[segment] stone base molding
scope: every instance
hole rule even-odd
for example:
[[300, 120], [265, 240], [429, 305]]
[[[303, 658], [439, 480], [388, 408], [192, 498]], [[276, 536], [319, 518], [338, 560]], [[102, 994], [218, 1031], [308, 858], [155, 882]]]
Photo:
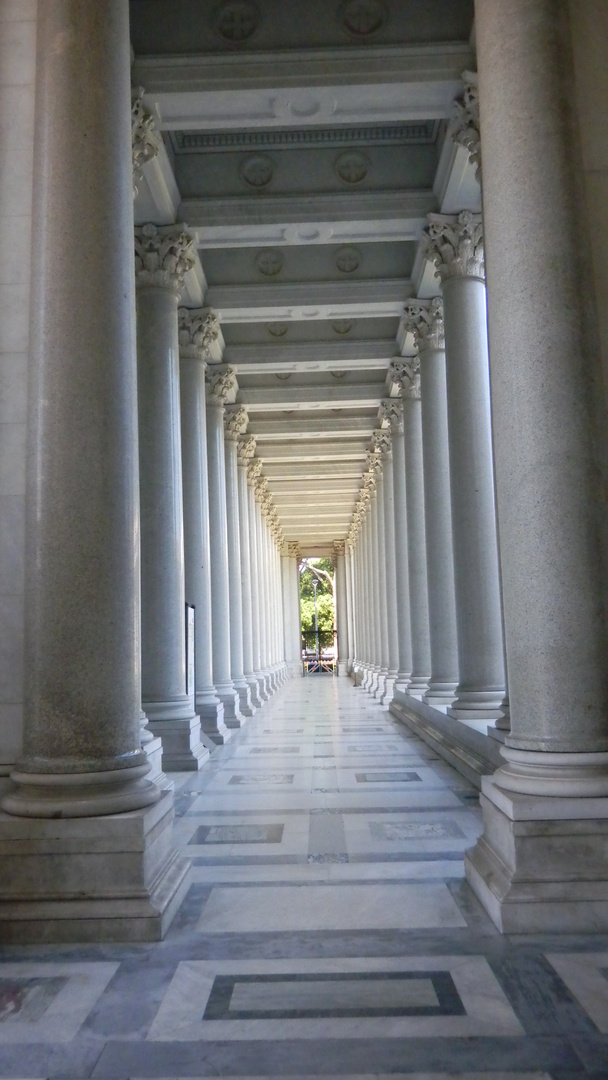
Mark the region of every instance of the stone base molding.
[[606, 847], [608, 839], [608, 797], [542, 797], [503, 790], [501, 771], [495, 777], [482, 778], [482, 805], [485, 831], [475, 846], [466, 853], [465, 864], [467, 881], [499, 930], [504, 933], [572, 933], [608, 931], [608, 867], [606, 861]]
[[[48, 820], [25, 820], [0, 814], [0, 840], [3, 868], [0, 889], [0, 942], [8, 944], [85, 942], [89, 941], [141, 942], [162, 940], [188, 888], [189, 863], [172, 848], [173, 796], [165, 791], [155, 805], [129, 813], [96, 818], [68, 818]], [[46, 870], [40, 873], [41, 862]]]

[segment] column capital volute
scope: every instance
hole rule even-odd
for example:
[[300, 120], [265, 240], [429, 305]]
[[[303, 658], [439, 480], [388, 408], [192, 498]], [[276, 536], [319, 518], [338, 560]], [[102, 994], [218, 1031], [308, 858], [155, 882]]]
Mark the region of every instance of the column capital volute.
[[182, 289], [185, 275], [195, 266], [194, 249], [194, 239], [185, 229], [183, 225], [158, 226], [149, 223], [135, 229], [135, 261], [136, 283], [138, 288], [156, 287], [165, 288], [177, 293]]
[[476, 177], [481, 183], [481, 151], [479, 94], [478, 77], [475, 72], [465, 71], [462, 76], [464, 86], [462, 98], [458, 99], [454, 104], [454, 117], [450, 130], [452, 140], [466, 149], [472, 162], [477, 166]]
[[238, 385], [234, 368], [228, 365], [215, 365], [207, 368], [206, 373], [207, 395], [211, 404], [225, 406], [229, 398], [237, 393]]
[[138, 185], [143, 177], [143, 166], [159, 154], [161, 139], [155, 128], [155, 118], [145, 107], [143, 101], [144, 89], [140, 87], [133, 87], [131, 93], [131, 124], [133, 179], [133, 194], [135, 199], [138, 193]]
[[427, 349], [441, 350], [445, 349], [444, 317], [443, 302], [442, 297], [435, 297], [430, 300], [410, 300], [405, 304], [403, 322], [404, 329], [412, 334], [416, 348], [420, 351]]
[[381, 423], [388, 422], [390, 429], [393, 434], [404, 434], [404, 428], [403, 405], [401, 398], [390, 398], [382, 400], [379, 410], [379, 419]]
[[219, 320], [214, 312], [202, 309], [190, 309], [181, 306], [178, 310], [178, 330], [180, 359], [191, 359], [199, 361], [206, 361], [210, 354], [211, 347], [218, 338], [220, 331]]
[[225, 438], [230, 441], [237, 442], [246, 432], [249, 420], [247, 410], [244, 406], [236, 405], [232, 405], [225, 408], [224, 419], [224, 426]]
[[389, 370], [389, 377], [391, 381], [399, 390], [402, 399], [419, 400], [421, 396], [420, 387], [420, 363], [419, 356], [398, 359], [392, 360]]
[[485, 279], [485, 262], [482, 217], [469, 211], [464, 211], [457, 215], [428, 214], [429, 225], [423, 236], [423, 251], [428, 260], [434, 264], [436, 275], [444, 282], [450, 278], [465, 277]]
[[255, 455], [256, 445], [256, 440], [254, 436], [249, 436], [245, 437], [241, 436], [238, 440], [237, 447], [237, 458], [238, 464], [247, 467]]

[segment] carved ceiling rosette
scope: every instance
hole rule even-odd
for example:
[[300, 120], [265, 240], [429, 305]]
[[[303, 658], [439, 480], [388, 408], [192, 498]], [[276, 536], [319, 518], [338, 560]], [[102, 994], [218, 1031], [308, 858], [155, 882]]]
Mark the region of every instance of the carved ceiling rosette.
[[237, 383], [235, 369], [229, 366], [219, 365], [207, 369], [206, 374], [206, 382], [207, 386], [208, 400], [213, 404], [219, 405], [223, 407], [226, 403], [229, 396], [237, 390]]
[[226, 407], [224, 417], [224, 426], [225, 438], [231, 441], [238, 441], [239, 437], [245, 434], [249, 420], [248, 414], [246, 408], [242, 406], [235, 405]]
[[468, 151], [471, 161], [477, 166], [476, 173], [476, 178], [481, 184], [481, 153], [478, 75], [468, 71], [463, 73], [464, 90], [462, 99], [455, 102], [454, 109], [454, 124], [451, 131], [451, 136], [454, 142], [462, 146]]
[[239, 465], [248, 466], [255, 454], [256, 446], [256, 440], [254, 436], [249, 436], [245, 438], [240, 437], [238, 441], [237, 450], [237, 460]]
[[428, 214], [429, 225], [423, 237], [424, 253], [429, 260], [434, 263], [436, 274], [443, 280], [455, 277], [470, 277], [485, 278], [485, 263], [482, 219], [480, 214], [474, 214], [469, 211], [464, 211], [457, 215]]
[[140, 87], [132, 88], [131, 105], [132, 164], [133, 168], [133, 196], [136, 197], [138, 193], [138, 185], [143, 177], [143, 169], [144, 165], [158, 155], [160, 147], [160, 139], [155, 129], [155, 118], [145, 107], [143, 103], [144, 88]]
[[382, 400], [379, 410], [379, 418], [381, 423], [385, 421], [389, 423], [390, 429], [393, 433], [404, 434], [403, 403], [401, 398], [390, 398]]
[[389, 368], [389, 378], [399, 389], [402, 399], [420, 400], [420, 365], [419, 356], [393, 360]]
[[185, 275], [194, 267], [194, 239], [180, 226], [158, 227], [152, 224], [147, 224], [135, 230], [135, 261], [136, 283], [139, 288], [152, 287], [162, 287], [178, 292], [182, 288]]
[[180, 358], [204, 361], [209, 355], [211, 345], [218, 339], [220, 330], [218, 318], [214, 312], [207, 312], [180, 307], [178, 311], [178, 330], [180, 353]]
[[405, 329], [413, 335], [415, 345], [420, 350], [429, 349], [444, 350], [445, 346], [443, 299], [438, 296], [429, 301], [411, 300], [406, 303], [404, 310], [403, 324]]

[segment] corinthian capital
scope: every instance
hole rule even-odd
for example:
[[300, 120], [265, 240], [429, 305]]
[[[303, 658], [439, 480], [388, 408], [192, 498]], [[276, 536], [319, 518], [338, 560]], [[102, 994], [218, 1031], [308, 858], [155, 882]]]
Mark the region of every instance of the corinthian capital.
[[178, 292], [183, 285], [184, 276], [194, 265], [194, 239], [179, 226], [158, 227], [152, 224], [147, 224], [135, 230], [135, 265], [137, 286], [141, 288], [154, 286], [166, 288]]
[[400, 394], [403, 399], [420, 400], [420, 362], [418, 357], [411, 357], [413, 358], [393, 360], [389, 368], [389, 376], [394, 385], [399, 388]]
[[429, 214], [429, 226], [424, 239], [424, 251], [428, 259], [434, 263], [437, 275], [443, 280], [455, 277], [471, 277], [484, 278], [485, 272], [483, 230], [481, 215], [466, 210], [457, 215], [449, 215]]
[[256, 497], [261, 505], [266, 495], [268, 484], [268, 479], [258, 474], [254, 482], [254, 488]]
[[261, 476], [263, 465], [261, 459], [254, 457], [249, 463], [247, 468], [248, 478], [251, 483], [254, 490], [258, 480]]
[[299, 542], [295, 541], [286, 542], [287, 552], [286, 552], [289, 557], [296, 557], [299, 561], [300, 555], [300, 546]]
[[415, 344], [419, 350], [430, 349], [445, 349], [445, 343], [443, 309], [443, 300], [438, 296], [429, 301], [412, 300], [407, 302], [404, 311], [404, 328], [413, 335]]
[[333, 545], [333, 551], [335, 557], [340, 557], [345, 555], [346, 549], [346, 542], [343, 540], [334, 540]]
[[226, 408], [224, 420], [225, 438], [234, 441], [238, 441], [239, 437], [245, 434], [249, 420], [246, 408], [239, 406], [231, 406]]
[[388, 421], [390, 428], [393, 433], [404, 434], [403, 404], [400, 398], [384, 399], [380, 404], [379, 415], [380, 422]]
[[462, 99], [455, 102], [454, 111], [454, 122], [451, 132], [452, 139], [468, 151], [471, 161], [477, 165], [476, 176], [481, 183], [481, 156], [479, 99], [478, 78], [476, 73], [464, 72], [462, 77], [464, 82], [464, 90]]
[[205, 360], [209, 355], [211, 346], [219, 335], [219, 323], [215, 313], [189, 309], [181, 307], [178, 310], [178, 329], [180, 353], [181, 358], [188, 359]]
[[160, 147], [159, 137], [155, 130], [155, 121], [153, 115], [146, 110], [143, 104], [143, 97], [144, 91], [142, 87], [132, 89], [131, 108], [132, 156], [133, 172], [133, 194], [135, 198], [138, 193], [138, 184], [143, 176], [143, 166], [158, 155]]
[[382, 460], [392, 452], [392, 442], [390, 430], [381, 428], [374, 431], [372, 435], [372, 442], [374, 449]]
[[254, 456], [256, 448], [256, 441], [254, 436], [250, 436], [246, 438], [240, 437], [238, 441], [237, 452], [237, 460], [240, 465], [248, 466]]
[[206, 369], [206, 380], [208, 392], [208, 398], [212, 404], [224, 406], [232, 393], [236, 392], [237, 386], [236, 374], [233, 368], [229, 366], [220, 365]]

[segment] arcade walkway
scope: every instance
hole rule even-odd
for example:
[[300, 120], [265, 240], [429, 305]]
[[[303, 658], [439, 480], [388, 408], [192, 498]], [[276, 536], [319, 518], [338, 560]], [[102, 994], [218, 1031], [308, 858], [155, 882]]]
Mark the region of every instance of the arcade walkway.
[[348, 680], [314, 676], [291, 681], [197, 773], [176, 775], [177, 837], [193, 862], [191, 889], [164, 942], [152, 945], [5, 948], [0, 954], [0, 1077], [18, 1078], [305, 1077], [331, 1075], [354, 1078], [404, 1075], [413, 1080], [459, 1077], [480, 1080], [584, 1080], [608, 1077], [608, 937], [508, 938], [496, 931], [463, 882], [462, 851], [474, 841], [481, 827], [476, 791]]

